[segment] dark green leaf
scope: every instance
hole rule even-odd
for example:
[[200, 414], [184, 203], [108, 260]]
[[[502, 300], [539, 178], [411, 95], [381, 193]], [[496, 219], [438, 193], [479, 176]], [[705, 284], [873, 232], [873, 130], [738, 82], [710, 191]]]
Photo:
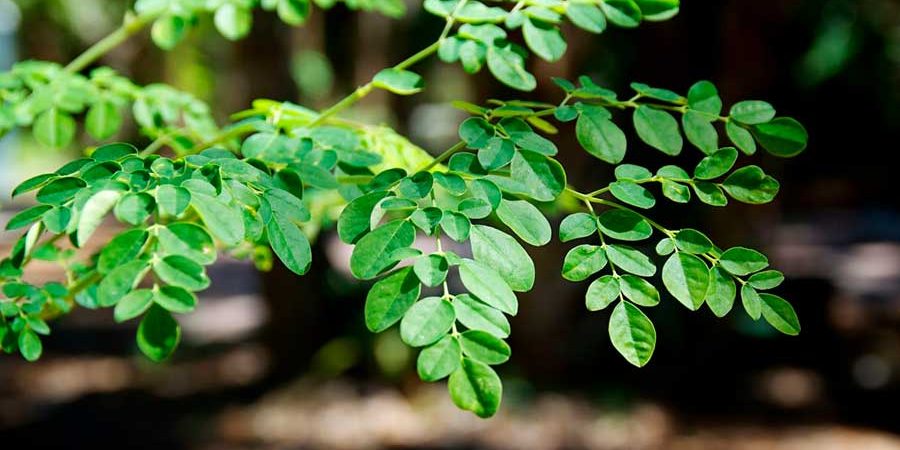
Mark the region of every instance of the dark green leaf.
[[562, 242], [565, 242], [590, 236], [594, 234], [597, 230], [597, 224], [593, 216], [586, 213], [574, 213], [564, 218], [560, 224], [559, 229], [559, 237]]
[[209, 286], [210, 280], [206, 275], [203, 267], [191, 259], [181, 255], [171, 255], [165, 257], [160, 261], [154, 265], [154, 271], [159, 278], [166, 283], [192, 291], [197, 291], [205, 289]]
[[612, 209], [601, 214], [598, 219], [600, 230], [606, 235], [615, 239], [630, 241], [637, 241], [645, 239], [651, 236], [653, 231], [651, 226], [643, 217], [638, 214], [628, 210], [618, 209]]
[[722, 184], [722, 188], [731, 196], [739, 201], [750, 204], [763, 204], [772, 201], [777, 194], [780, 188], [779, 182], [770, 176], [765, 174], [762, 169], [755, 165], [751, 165], [738, 169], [728, 176]]
[[645, 105], [642, 105], [635, 110], [633, 117], [634, 125], [639, 137], [646, 143], [668, 155], [677, 155], [681, 152], [683, 145], [683, 140], [679, 130], [678, 121], [668, 112]]
[[139, 326], [137, 333], [137, 343], [140, 350], [152, 361], [160, 362], [168, 358], [174, 351], [181, 339], [181, 328], [168, 311], [158, 306], [152, 306], [144, 317]]
[[155, 303], [169, 311], [175, 313], [190, 313], [196, 308], [197, 300], [195, 296], [187, 290], [177, 286], [165, 286], [154, 290], [154, 299]]
[[645, 209], [653, 208], [656, 202], [652, 194], [644, 187], [636, 183], [629, 181], [617, 181], [609, 184], [610, 191], [616, 198], [630, 205]]
[[496, 211], [499, 218], [505, 224], [520, 238], [524, 241], [535, 246], [541, 246], [547, 244], [552, 237], [552, 231], [549, 223], [540, 211], [532, 204], [526, 201], [516, 200], [509, 200], [503, 199]]
[[100, 252], [97, 267], [98, 272], [102, 274], [107, 274], [117, 268], [136, 259], [140, 254], [149, 236], [146, 230], [138, 229], [134, 229], [119, 234], [107, 243]]
[[576, 136], [582, 147], [592, 155], [605, 162], [613, 164], [619, 164], [625, 156], [627, 145], [625, 133], [609, 119], [609, 112], [601, 107], [590, 107], [584, 106], [576, 124]]
[[78, 178], [70, 177], [64, 177], [55, 179], [41, 188], [38, 192], [36, 197], [39, 202], [47, 204], [56, 205], [64, 203], [72, 198], [81, 190], [87, 186], [86, 182]]
[[599, 246], [583, 244], [575, 247], [568, 252], [564, 259], [562, 270], [562, 277], [571, 281], [580, 281], [585, 280], [605, 267], [607, 263], [606, 255], [603, 249]]
[[789, 335], [794, 336], [799, 334], [801, 329], [799, 320], [792, 306], [786, 301], [780, 297], [768, 293], [764, 293], [759, 295], [762, 301], [762, 314], [766, 321], [780, 332]]
[[102, 307], [108, 307], [113, 306], [123, 297], [134, 288], [134, 287], [143, 277], [149, 267], [147, 262], [142, 260], [132, 260], [132, 261], [119, 266], [109, 272], [99, 284], [97, 297], [98, 305]]
[[719, 258], [719, 264], [730, 273], [740, 276], [748, 275], [761, 270], [768, 266], [768, 259], [762, 254], [752, 249], [741, 247], [734, 247], [725, 251]]
[[732, 168], [738, 157], [737, 149], [727, 147], [717, 151], [711, 155], [702, 159], [695, 169], [694, 174], [696, 178], [703, 180], [708, 180], [717, 178], [727, 173]]
[[805, 149], [808, 141], [808, 134], [805, 127], [793, 118], [781, 117], [766, 123], [755, 125], [751, 129], [753, 135], [763, 148], [767, 150], [770, 154], [781, 157], [792, 157], [797, 155]]
[[470, 330], [463, 332], [460, 336], [460, 344], [465, 355], [475, 360], [491, 365], [504, 363], [509, 359], [511, 352], [509, 345], [499, 338], [489, 333], [478, 330]]
[[619, 284], [622, 292], [626, 298], [638, 305], [648, 307], [656, 306], [660, 301], [660, 295], [657, 289], [645, 279], [632, 275], [625, 274], [621, 276]]
[[423, 381], [432, 382], [442, 379], [448, 376], [459, 368], [461, 363], [462, 357], [460, 345], [457, 338], [450, 335], [446, 335], [439, 341], [423, 349], [420, 353], [417, 360], [417, 371], [419, 376]]
[[703, 233], [693, 229], [682, 229], [675, 236], [675, 243], [678, 249], [687, 253], [696, 254], [701, 254], [709, 252], [713, 249], [713, 245], [709, 238], [703, 234]]
[[713, 267], [710, 271], [710, 279], [705, 301], [709, 308], [718, 317], [723, 317], [729, 313], [733, 307], [736, 295], [736, 288], [732, 277], [719, 267]]

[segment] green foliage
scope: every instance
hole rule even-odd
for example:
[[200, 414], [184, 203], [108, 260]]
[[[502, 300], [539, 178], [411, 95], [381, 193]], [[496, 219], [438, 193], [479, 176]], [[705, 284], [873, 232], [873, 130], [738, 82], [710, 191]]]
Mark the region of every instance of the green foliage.
[[[537, 273], [529, 252], [550, 242], [554, 229], [545, 211], [566, 211], [557, 231], [561, 242], [578, 241], [560, 263], [562, 278], [587, 284], [584, 303], [589, 311], [611, 309], [608, 327], [611, 345], [633, 366], [647, 365], [656, 347], [656, 331], [646, 309], [673, 299], [694, 312], [706, 304], [718, 318], [731, 312], [739, 291], [743, 308], [753, 321], [762, 319], [784, 334], [797, 335], [800, 321], [788, 301], [766, 291], [777, 288], [785, 279], [760, 252], [740, 246], [722, 250], [698, 229], [669, 230], [646, 215], [664, 199], [683, 205], [693, 199], [720, 208], [732, 200], [750, 204], [769, 203], [781, 186], [758, 165], [741, 165], [741, 154], [754, 154], [759, 146], [776, 157], [793, 157], [805, 149], [808, 136], [797, 120], [777, 116], [773, 105], [759, 100], [744, 100], [726, 107], [713, 82], [699, 81], [683, 94], [634, 82], [628, 101], [586, 77], [553, 80], [565, 93], [560, 103], [491, 100], [487, 105], [453, 103], [471, 116], [459, 125], [460, 142], [434, 158], [386, 126], [368, 125], [334, 116], [376, 89], [412, 96], [425, 88], [425, 80], [411, 66], [433, 54], [474, 74], [485, 67], [499, 81], [522, 92], [535, 89], [539, 81], [526, 69], [531, 54], [553, 63], [566, 52], [565, 21], [590, 33], [672, 18], [679, 10], [679, 0], [527, 0], [516, 3], [487, 0], [425, 0], [424, 9], [446, 21], [438, 41], [399, 64], [376, 73], [371, 81], [322, 113], [287, 102], [259, 100], [220, 129], [203, 103], [166, 85], [138, 86], [105, 66], [80, 74], [109, 48], [97, 45], [66, 67], [44, 61], [22, 61], [0, 76], [0, 134], [18, 126], [31, 127], [38, 143], [52, 148], [80, 142], [79, 120], [94, 147], [56, 171], [27, 179], [12, 191], [13, 197], [33, 193], [37, 204], [12, 216], [5, 228], [22, 233], [8, 257], [0, 261], [0, 348], [33, 361], [40, 357], [48, 319], [68, 313], [73, 307], [112, 308], [116, 322], [139, 319], [136, 347], [154, 362], [170, 358], [182, 339], [177, 317], [198, 307], [197, 293], [211, 285], [206, 270], [220, 252], [253, 260], [262, 271], [271, 267], [274, 258], [300, 276], [312, 265], [311, 242], [340, 210], [335, 228], [341, 241], [353, 246], [349, 269], [355, 278], [372, 281], [365, 302], [365, 325], [376, 334], [397, 325], [403, 342], [420, 350], [416, 366], [420, 379], [432, 383], [446, 378], [453, 403], [482, 417], [494, 416], [501, 403], [502, 383], [493, 367], [509, 360], [510, 317], [518, 313], [518, 293], [533, 290]], [[236, 40], [250, 33], [254, 7], [273, 12], [291, 26], [305, 23], [314, 6], [330, 8], [335, 0], [139, 0], [117, 36], [125, 37], [148, 25], [153, 42], [166, 50], [180, 43], [205, 13], [225, 38]], [[552, 137], [570, 125], [582, 150], [615, 168], [614, 177], [587, 194], [569, 185]], [[699, 149], [694, 167], [662, 166], [655, 170], [623, 162], [633, 152], [659, 150], [664, 156], [679, 156], [687, 145]], [[63, 265], [68, 282], [37, 285], [24, 281], [24, 271], [34, 258]], [[126, 143], [103, 143], [120, 132], [128, 109], [142, 134], [155, 141], [140, 150]], [[111, 216], [124, 226], [94, 254], [80, 257], [101, 223]], [[401, 15], [406, 3], [400, 0], [344, 0], [347, 7]], [[465, 258], [442, 247], [448, 237], [470, 249]], [[630, 121], [640, 142], [629, 142], [623, 127]], [[434, 240], [434, 251], [422, 252], [421, 239]], [[70, 249], [58, 243], [66, 238], [77, 248]]]

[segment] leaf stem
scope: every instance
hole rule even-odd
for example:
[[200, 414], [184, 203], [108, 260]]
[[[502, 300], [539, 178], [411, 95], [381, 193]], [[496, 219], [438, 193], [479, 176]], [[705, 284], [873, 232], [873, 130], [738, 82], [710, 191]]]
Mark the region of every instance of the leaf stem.
[[65, 71], [71, 73], [78, 73], [115, 48], [137, 33], [158, 17], [159, 13], [146, 14], [134, 16], [130, 14], [126, 16], [123, 24], [111, 33], [87, 49], [72, 61], [65, 67]]
[[416, 172], [428, 171], [450, 158], [454, 154], [466, 148], [466, 144], [464, 141], [460, 141], [448, 149], [443, 152], [428, 164]]

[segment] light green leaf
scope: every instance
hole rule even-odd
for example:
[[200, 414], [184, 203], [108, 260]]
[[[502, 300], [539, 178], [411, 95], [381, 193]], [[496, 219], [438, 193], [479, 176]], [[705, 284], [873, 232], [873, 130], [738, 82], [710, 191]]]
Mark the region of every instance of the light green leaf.
[[411, 71], [394, 69], [384, 69], [374, 76], [373, 83], [374, 86], [391, 92], [400, 95], [412, 95], [421, 91], [424, 86], [424, 81], [421, 76]]
[[764, 204], [772, 201], [780, 190], [780, 184], [777, 180], [770, 176], [765, 174], [762, 169], [755, 165], [751, 165], [738, 169], [728, 176], [722, 184], [722, 188], [731, 196], [739, 201], [750, 204]]
[[145, 230], [139, 229], [134, 229], [122, 233], [110, 240], [101, 250], [97, 265], [97, 269], [100, 274], [107, 274], [119, 267], [136, 259], [140, 254], [149, 236]]
[[491, 227], [482, 225], [474, 225], [470, 235], [473, 258], [485, 265], [494, 269], [506, 282], [512, 290], [520, 292], [528, 291], [533, 287], [535, 276], [535, 269], [531, 258], [521, 245], [511, 236], [501, 231]]
[[510, 315], [516, 315], [518, 308], [518, 303], [515, 294], [502, 277], [493, 268], [474, 260], [463, 259], [459, 267], [459, 272], [462, 283], [472, 294], [485, 303]]
[[718, 134], [713, 124], [709, 121], [709, 117], [702, 113], [693, 110], [689, 110], [683, 115], [682, 122], [685, 134], [689, 142], [708, 155], [716, 152], [718, 148]]
[[419, 301], [412, 305], [403, 317], [400, 324], [401, 339], [407, 344], [414, 347], [422, 347], [433, 343], [449, 332], [455, 320], [455, 312], [451, 303], [439, 297], [429, 297]]
[[100, 224], [107, 213], [111, 211], [122, 194], [120, 191], [110, 190], [101, 190], [90, 197], [79, 212], [77, 229], [75, 241], [79, 247], [84, 245]]
[[626, 137], [623, 131], [609, 119], [609, 112], [601, 107], [590, 107], [584, 106], [576, 123], [576, 137], [583, 148], [592, 155], [605, 162], [612, 164], [618, 164], [623, 160], [627, 147]]
[[520, 151], [514, 156], [511, 167], [511, 177], [522, 186], [522, 193], [540, 202], [548, 202], [554, 200], [564, 189], [566, 185], [566, 176], [563, 168], [557, 161], [540, 154], [528, 151]]
[[113, 102], [108, 100], [100, 100], [93, 104], [88, 111], [85, 120], [85, 126], [87, 133], [96, 140], [101, 141], [105, 140], [113, 136], [118, 130], [122, 123], [122, 116]]
[[576, 282], [584, 280], [603, 269], [607, 263], [606, 255], [604, 251], [601, 247], [593, 245], [584, 244], [575, 247], [568, 252], [564, 259], [562, 270], [562, 275], [565, 279]]
[[598, 311], [604, 309], [619, 297], [620, 293], [620, 284], [617, 278], [611, 275], [605, 275], [592, 282], [589, 286], [585, 296], [586, 306], [589, 311]]
[[189, 26], [187, 18], [172, 14], [166, 14], [155, 21], [151, 29], [151, 37], [154, 43], [163, 50], [171, 50], [183, 39], [187, 32]]
[[364, 280], [373, 278], [394, 265], [399, 261], [394, 255], [397, 250], [411, 247], [415, 237], [415, 229], [410, 223], [402, 220], [397, 220], [383, 225], [366, 235], [358, 241], [351, 255], [350, 262], [351, 271], [355, 277]]
[[618, 26], [625, 28], [633, 28], [638, 26], [642, 19], [642, 14], [640, 9], [636, 3], [632, 0], [607, 0], [599, 4], [609, 21]]
[[730, 118], [744, 124], [753, 125], [765, 123], [770, 121], [775, 118], [776, 112], [772, 105], [763, 101], [754, 101], [744, 101], [737, 103], [730, 108]]
[[678, 155], [681, 151], [683, 147], [683, 140], [679, 130], [679, 125], [675, 118], [668, 112], [645, 105], [642, 105], [635, 110], [633, 117], [634, 125], [639, 137], [646, 143], [668, 155]]
[[99, 284], [97, 294], [97, 301], [99, 306], [106, 307], [114, 306], [118, 301], [134, 288], [135, 285], [142, 279], [149, 268], [147, 261], [141, 260], [134, 260], [117, 267], [108, 273]]
[[762, 270], [768, 266], [768, 259], [762, 254], [752, 249], [741, 247], [734, 247], [725, 251], [719, 258], [719, 264], [728, 272], [738, 276], [744, 276]]
[[193, 193], [191, 200], [191, 204], [197, 212], [213, 236], [218, 239], [227, 246], [235, 246], [243, 240], [245, 233], [244, 223], [239, 209], [224, 202], [218, 198], [198, 193]]
[[615, 239], [630, 241], [637, 241], [645, 239], [651, 236], [653, 231], [651, 226], [643, 217], [638, 214], [628, 210], [618, 209], [611, 209], [601, 214], [598, 219], [600, 230], [606, 235]]
[[148, 219], [156, 207], [155, 199], [149, 194], [145, 192], [139, 193], [127, 193], [123, 195], [114, 207], [114, 214], [119, 221], [132, 225], [139, 225]]
[[510, 332], [510, 325], [508, 320], [502, 312], [477, 300], [473, 297], [467, 294], [463, 294], [454, 297], [453, 302], [457, 319], [461, 324], [470, 329], [484, 331], [501, 338], [509, 337]]
[[515, 146], [511, 140], [500, 137], [491, 137], [486, 145], [478, 151], [478, 160], [485, 170], [491, 171], [502, 168], [511, 162], [515, 152]]
[[779, 286], [784, 280], [784, 275], [780, 272], [776, 270], [768, 270], [756, 273], [749, 277], [747, 282], [756, 289], [763, 290], [773, 289]]
[[212, 238], [204, 228], [192, 223], [182, 222], [180, 223], [172, 223], [157, 229], [157, 237], [159, 244], [159, 252], [163, 255], [181, 255], [187, 257], [200, 264], [206, 265], [214, 263], [218, 255]]
[[197, 302], [195, 295], [187, 290], [177, 286], [164, 286], [154, 291], [154, 299], [155, 303], [169, 311], [175, 313], [189, 313], [195, 310]]
[[292, 222], [273, 212], [271, 219], [266, 225], [266, 230], [269, 242], [274, 252], [286, 267], [296, 274], [303, 275], [309, 270], [312, 260], [312, 256], [310, 244], [305, 234]]
[[726, 122], [726, 134], [735, 146], [747, 155], [753, 155], [756, 151], [756, 142], [753, 137], [752, 133], [735, 122], [733, 121]]
[[638, 367], [643, 367], [651, 358], [655, 348], [656, 340], [656, 331], [651, 321], [640, 309], [628, 302], [622, 301], [616, 306], [611, 315], [609, 325], [609, 333], [612, 344], [621, 355], [630, 363]]
[[649, 190], [638, 184], [630, 181], [615, 181], [609, 185], [610, 191], [616, 198], [630, 205], [645, 209], [652, 208], [656, 203], [655, 199]]
[[736, 295], [736, 287], [732, 277], [719, 267], [713, 267], [710, 271], [710, 279], [705, 301], [713, 313], [718, 317], [723, 317], [729, 313], [733, 307]]
[[663, 266], [662, 275], [663, 283], [672, 296], [689, 309], [695, 311], [703, 304], [709, 284], [709, 269], [704, 262], [695, 256], [682, 252], [673, 253]]
[[711, 155], [702, 159], [695, 169], [694, 174], [696, 178], [703, 180], [709, 180], [717, 178], [727, 173], [732, 168], [738, 157], [737, 150], [731, 147], [727, 147], [717, 151]]
[[518, 200], [510, 200], [502, 199], [496, 212], [499, 218], [506, 225], [520, 238], [524, 241], [535, 246], [541, 246], [547, 244], [552, 237], [552, 230], [549, 223], [540, 211], [532, 204], [526, 201]]
[[499, 377], [488, 365], [468, 358], [463, 358], [461, 366], [450, 375], [448, 386], [451, 398], [456, 406], [462, 409], [471, 411], [480, 417], [485, 418], [493, 416], [499, 408], [502, 396], [502, 385]]
[[192, 198], [191, 194], [187, 189], [168, 184], [158, 186], [156, 193], [156, 202], [159, 208], [160, 213], [164, 215], [176, 217], [182, 214], [190, 204]]
[[455, 336], [447, 335], [437, 342], [423, 349], [419, 354], [417, 361], [417, 371], [419, 376], [423, 381], [432, 382], [442, 379], [448, 376], [459, 368], [462, 360], [462, 355], [459, 341]]
[[508, 344], [499, 338], [489, 333], [478, 330], [471, 330], [463, 332], [460, 336], [460, 344], [465, 355], [473, 359], [490, 365], [501, 364], [508, 360], [511, 354], [511, 350]]
[[527, 18], [523, 25], [522, 30], [525, 41], [529, 48], [538, 56], [546, 61], [551, 62], [557, 61], [565, 54], [567, 46], [566, 42], [557, 26], [552, 24]]
[[471, 222], [465, 215], [452, 211], [444, 211], [441, 223], [441, 229], [452, 239], [458, 242], [463, 242], [469, 238], [471, 227]]
[[721, 188], [714, 183], [702, 181], [698, 181], [693, 184], [694, 190], [700, 200], [705, 203], [714, 206], [725, 206], [728, 202], [727, 198]]
[[606, 28], [607, 24], [606, 18], [602, 11], [596, 6], [592, 4], [570, 3], [566, 9], [566, 15], [573, 24], [580, 28], [590, 32], [598, 34], [603, 32]]
[[754, 320], [758, 320], [760, 318], [762, 309], [762, 301], [758, 292], [749, 285], [746, 284], [741, 287], [741, 297], [743, 306], [748, 315]]
[[791, 305], [781, 297], [763, 292], [760, 296], [762, 303], [762, 314], [766, 321], [780, 332], [793, 336], [800, 334], [801, 327], [796, 313]]
[[594, 234], [597, 230], [597, 224], [595, 218], [589, 214], [585, 213], [574, 213], [564, 218], [560, 224], [559, 229], [559, 237], [561, 242], [566, 242], [590, 236]]
[[491, 205], [488, 201], [481, 198], [472, 197], [462, 200], [457, 206], [457, 211], [471, 219], [483, 219], [489, 216], [493, 209]]
[[59, 148], [64, 147], [70, 144], [75, 136], [76, 128], [75, 120], [68, 114], [56, 108], [52, 108], [37, 116], [34, 122], [33, 129], [33, 133], [35, 138], [40, 144], [54, 148]]
[[62, 234], [69, 228], [71, 221], [73, 215], [71, 209], [63, 206], [56, 206], [43, 214], [42, 221], [49, 232], [57, 234]]
[[411, 268], [406, 267], [390, 274], [373, 285], [368, 292], [365, 305], [365, 322], [370, 331], [378, 333], [387, 329], [402, 318], [405, 313], [415, 302], [419, 297], [422, 288]]
[[703, 254], [713, 250], [713, 244], [710, 239], [701, 232], [693, 229], [682, 229], [675, 236], [675, 244], [679, 250], [693, 254]]
[[643, 253], [629, 246], [612, 244], [606, 247], [607, 256], [612, 264], [616, 267], [638, 276], [647, 277], [653, 276], [656, 272], [656, 267], [648, 257]]
[[153, 304], [153, 292], [148, 289], [138, 289], [129, 293], [118, 302], [114, 309], [114, 317], [115, 321], [120, 323], [137, 317], [146, 312]]
[[31, 329], [25, 329], [19, 334], [17, 343], [18, 345], [19, 351], [23, 358], [30, 362], [33, 362], [39, 359], [42, 353], [42, 344], [39, 336]]
[[648, 307], [656, 306], [660, 301], [660, 295], [657, 289], [645, 279], [632, 275], [625, 274], [621, 276], [619, 284], [622, 292], [626, 298], [638, 305]]
[[166, 283], [192, 291], [197, 291], [205, 289], [209, 286], [210, 282], [203, 267], [191, 259], [181, 255], [171, 255], [165, 257], [154, 265], [154, 271], [159, 278]]
[[296, 26], [304, 23], [307, 19], [310, 13], [310, 4], [309, 0], [279, 0], [277, 7], [277, 13], [281, 20], [290, 25]]
[[449, 265], [445, 257], [439, 254], [432, 254], [430, 255], [424, 255], [416, 258], [414, 265], [414, 271], [416, 275], [423, 284], [430, 287], [434, 287], [443, 283], [446, 279], [449, 268]]
[[535, 89], [537, 85], [536, 78], [525, 69], [525, 60], [522, 55], [517, 52], [513, 44], [508, 44], [502, 47], [492, 45], [488, 47], [487, 56], [487, 65], [492, 74], [500, 81], [510, 87], [523, 91], [531, 91]]
[[722, 110], [722, 101], [715, 86], [710, 81], [699, 81], [690, 88], [688, 94], [688, 104], [691, 109], [705, 113], [709, 115], [706, 121], [710, 121], [720, 115]]
[[216, 10], [214, 17], [214, 24], [218, 31], [228, 40], [238, 40], [246, 36], [250, 31], [252, 24], [252, 14], [250, 10], [242, 7], [234, 3], [225, 3]]
[[174, 351], [181, 339], [181, 328], [168, 311], [158, 306], [152, 306], [144, 317], [139, 326], [137, 333], [137, 343], [140, 350], [150, 359], [155, 362], [160, 362], [168, 358]]

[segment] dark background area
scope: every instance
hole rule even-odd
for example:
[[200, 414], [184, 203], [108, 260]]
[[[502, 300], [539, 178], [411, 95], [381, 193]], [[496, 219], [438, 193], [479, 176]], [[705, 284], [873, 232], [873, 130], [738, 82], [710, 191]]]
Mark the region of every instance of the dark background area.
[[[39, 363], [29, 364], [12, 355], [0, 358], [0, 440], [24, 448], [89, 448], [114, 444], [126, 448], [753, 448], [900, 448], [900, 326], [900, 225], [893, 153], [900, 135], [900, 3], [890, 0], [686, 1], [675, 19], [630, 30], [611, 28], [599, 37], [567, 27], [569, 49], [563, 61], [552, 65], [531, 61], [540, 86], [529, 98], [557, 103], [561, 96], [549, 77], [586, 75], [626, 96], [631, 80], [684, 92], [695, 80], [713, 80], [727, 105], [743, 99], [764, 99], [805, 124], [811, 137], [807, 152], [788, 161], [761, 154], [746, 158], [781, 180], [781, 193], [772, 205], [676, 206], [662, 201], [653, 216], [670, 228], [691, 227], [707, 231], [722, 247], [743, 244], [763, 249], [788, 278], [778, 292], [794, 304], [804, 329], [799, 337], [789, 338], [745, 317], [739, 306], [723, 320], [705, 309], [693, 314], [670, 300], [649, 311], [659, 338], [653, 361], [643, 369], [632, 368], [612, 349], [607, 336], [608, 312], [588, 313], [582, 303], [587, 283], [572, 284], [559, 278], [560, 263], [569, 246], [556, 243], [532, 252], [538, 271], [535, 290], [520, 297], [521, 312], [512, 322], [513, 359], [499, 369], [506, 387], [500, 416], [485, 423], [451, 407], [442, 383], [427, 386], [415, 377], [414, 356], [394, 334], [372, 336], [361, 320], [366, 288], [351, 281], [343, 265], [347, 252], [328, 229], [316, 241], [313, 271], [299, 279], [280, 267], [262, 275], [243, 262], [223, 260], [211, 269], [213, 284], [194, 318], [185, 318], [185, 341], [172, 361], [160, 367], [141, 359], [133, 343], [134, 324], [113, 325], [110, 311], [78, 311], [57, 323]], [[207, 19], [174, 52], [159, 52], [142, 33], [108, 56], [105, 62], [142, 83], [167, 81], [210, 102], [222, 121], [258, 97], [295, 101], [316, 108], [328, 106], [381, 69], [415, 52], [439, 35], [442, 22], [412, 4], [406, 18], [398, 21], [344, 10], [316, 11], [307, 27], [291, 29], [266, 12], [257, 12], [250, 37], [234, 44], [219, 37]], [[485, 72], [472, 76], [432, 58], [417, 68], [427, 79], [427, 92], [407, 99], [377, 93], [347, 114], [360, 120], [388, 123], [434, 155], [450, 145], [462, 115], [448, 106], [451, 99], [519, 98]], [[35, 58], [66, 62], [115, 26], [127, 5], [103, 0], [22, 0], [18, 30], [0, 36], [0, 60]], [[0, 140], [0, 185], [7, 187], [74, 154], [48, 155], [21, 132]], [[611, 179], [611, 170], [579, 149], [572, 128], [564, 125], [556, 139], [570, 183], [587, 191]], [[665, 164], [696, 164], [696, 151], [666, 159], [631, 135], [628, 161], [655, 169]], [[22, 205], [3, 201], [5, 218]], [[0, 245], [6, 250], [14, 237], [4, 233]], [[615, 118], [628, 131], [630, 116]], [[142, 142], [126, 132], [119, 138]]]

